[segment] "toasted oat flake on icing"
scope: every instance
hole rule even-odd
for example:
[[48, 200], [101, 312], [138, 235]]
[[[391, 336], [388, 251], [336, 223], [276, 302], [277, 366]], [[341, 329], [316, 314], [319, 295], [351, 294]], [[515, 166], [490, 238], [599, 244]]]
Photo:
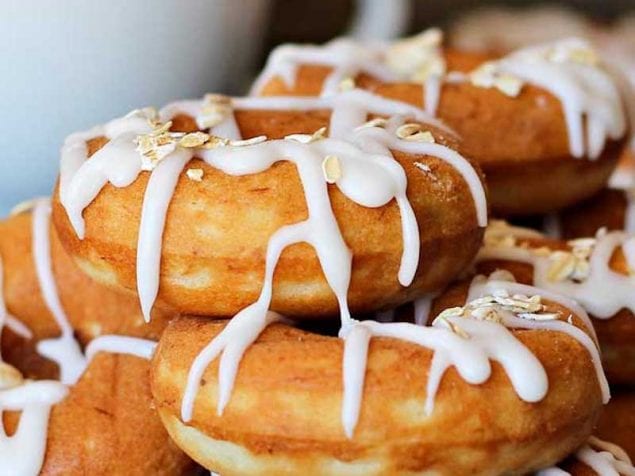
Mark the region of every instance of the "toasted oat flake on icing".
[[179, 140], [178, 145], [185, 148], [195, 148], [203, 146], [210, 138], [210, 135], [203, 132], [192, 132], [194, 133], [189, 133], [184, 136]]
[[267, 137], [263, 135], [259, 136], [257, 136], [249, 139], [239, 140], [231, 140], [229, 141], [229, 145], [237, 147], [242, 147], [246, 146], [255, 145], [266, 141]]
[[441, 322], [449, 329], [455, 334], [464, 339], [469, 339], [470, 337], [469, 333], [466, 332], [462, 327], [443, 316], [438, 317], [440, 323]]
[[204, 174], [203, 169], [199, 168], [191, 168], [186, 171], [186, 175], [190, 180], [198, 182], [201, 182]]
[[332, 184], [336, 183], [340, 179], [342, 174], [340, 161], [338, 157], [334, 155], [327, 155], [324, 159], [322, 163], [322, 168], [325, 179], [327, 183]]
[[583, 64], [591, 66], [597, 66], [599, 63], [599, 58], [596, 52], [586, 43], [574, 41], [567, 42], [562, 42], [555, 45], [551, 48], [547, 50], [545, 55], [548, 60], [552, 62], [563, 63], [567, 62]]
[[305, 144], [308, 144], [320, 140], [324, 139], [326, 137], [326, 133], [327, 127], [322, 127], [316, 131], [312, 134], [294, 134], [288, 135], [283, 138], [286, 140], [291, 140]]
[[387, 124], [387, 119], [379, 117], [377, 117], [357, 127], [355, 130], [359, 130], [367, 128], [376, 127], [384, 128]]
[[442, 54], [442, 47], [443, 35], [440, 29], [432, 28], [418, 35], [398, 41], [391, 45], [386, 51], [385, 60], [387, 66], [401, 76], [416, 82], [424, 82], [433, 76], [442, 77], [446, 71], [446, 64]]
[[501, 323], [503, 322], [503, 313], [512, 313], [518, 317], [529, 320], [541, 321], [554, 320], [558, 319], [560, 315], [559, 313], [546, 312], [546, 307], [542, 302], [541, 296], [537, 295], [529, 297], [519, 294], [509, 295], [506, 291], [502, 290], [496, 293], [472, 300], [463, 307], [456, 307], [447, 309], [440, 313], [437, 319], [446, 319], [452, 317], [462, 317]]
[[161, 160], [174, 151], [177, 146], [177, 141], [185, 135], [184, 133], [175, 133], [168, 131], [172, 125], [172, 121], [161, 124], [158, 124], [156, 128], [151, 132], [147, 134], [142, 134], [136, 137], [135, 142], [137, 144], [136, 151], [142, 156], [142, 170], [149, 171], [153, 170]]
[[346, 77], [339, 83], [338, 88], [341, 92], [353, 90], [356, 86], [356, 84], [354, 78], [350, 77]]
[[5, 362], [0, 361], [0, 390], [3, 390], [11, 388], [16, 387], [22, 384], [24, 380], [22, 373], [18, 369], [11, 365]]
[[396, 129], [396, 134], [399, 138], [410, 141], [418, 142], [435, 143], [434, 137], [430, 131], [424, 130], [424, 126], [420, 124], [414, 123], [408, 123], [403, 125]]
[[512, 75], [500, 71], [495, 62], [485, 62], [476, 69], [470, 72], [468, 76], [471, 84], [477, 87], [486, 88], [495, 88], [507, 96], [514, 97], [518, 96], [523, 86], [523, 81]]
[[551, 252], [548, 256], [552, 263], [547, 272], [547, 280], [554, 282], [563, 281], [568, 279], [577, 281], [581, 281], [589, 277], [590, 271], [589, 259], [596, 244], [596, 238], [585, 238], [581, 239], [571, 240], [566, 243], [572, 248], [568, 251], [557, 250]]
[[208, 129], [217, 125], [224, 121], [232, 112], [232, 107], [231, 98], [227, 96], [219, 94], [206, 94], [204, 97], [200, 113], [196, 118], [197, 126], [201, 129]]

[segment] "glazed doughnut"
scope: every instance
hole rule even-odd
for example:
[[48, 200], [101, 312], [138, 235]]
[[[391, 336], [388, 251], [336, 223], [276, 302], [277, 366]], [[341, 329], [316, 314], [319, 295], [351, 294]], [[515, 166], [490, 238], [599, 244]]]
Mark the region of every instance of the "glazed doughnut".
[[491, 272], [497, 269], [509, 270], [519, 282], [532, 284], [545, 290], [565, 295], [576, 300], [591, 314], [601, 347], [604, 368], [611, 383], [635, 384], [635, 277], [633, 273], [635, 258], [635, 237], [622, 232], [601, 232], [594, 238], [583, 238], [566, 242], [549, 239], [536, 231], [508, 226], [501, 222], [493, 222], [486, 234], [485, 243], [477, 258], [477, 271], [482, 272]]
[[[131, 296], [116, 292], [93, 281], [84, 274], [64, 250], [54, 230], [48, 226], [45, 220], [38, 223], [38, 234], [50, 240], [50, 258], [52, 274], [44, 273], [40, 280], [36, 269], [36, 257], [34, 251], [34, 228], [36, 224], [33, 211], [23, 209], [0, 224], [0, 261], [3, 271], [4, 307], [9, 314], [18, 318], [21, 323], [29, 329], [30, 338], [25, 338], [24, 332], [15, 334], [10, 326], [2, 335], [3, 353], [4, 358], [15, 365], [27, 378], [42, 379], [55, 379], [59, 377], [58, 366], [51, 360], [39, 355], [35, 347], [36, 343], [59, 336], [60, 328], [51, 310], [50, 303], [43, 295], [42, 288], [50, 288], [50, 280], [64, 285], [55, 285], [62, 313], [62, 319], [66, 318], [70, 329], [82, 348], [101, 334], [118, 334], [157, 340], [166, 324], [174, 314], [157, 309], [153, 314], [153, 321], [146, 326], [140, 311], [138, 300]], [[28, 203], [29, 207], [35, 207], [39, 215], [51, 209], [46, 200], [39, 200]], [[46, 244], [37, 259], [46, 260]]]
[[498, 59], [490, 55], [452, 50], [442, 51], [440, 31], [432, 30], [391, 45], [361, 44], [346, 40], [337, 40], [322, 47], [285, 45], [274, 51], [251, 93], [261, 95], [326, 95], [352, 84], [384, 96], [424, 107], [430, 113], [435, 113], [461, 136], [463, 150], [482, 167], [488, 181], [492, 211], [496, 215], [523, 215], [552, 212], [589, 197], [605, 186], [626, 143], [627, 125], [622, 97], [617, 84], [588, 44], [581, 40], [567, 40], [520, 50]]
[[612, 395], [611, 401], [604, 407], [595, 433], [601, 438], [614, 442], [623, 448], [629, 455], [632, 460], [635, 456], [635, 414], [632, 409], [635, 408], [635, 393], [630, 389], [626, 388], [619, 391]]
[[[222, 98], [212, 95], [201, 101], [186, 101], [167, 106], [162, 112], [163, 126], [145, 109], [90, 131], [68, 137], [62, 152], [60, 187], [54, 198], [54, 221], [62, 242], [84, 271], [100, 282], [138, 292], [145, 316], [157, 300], [185, 313], [229, 317], [248, 307], [263, 318], [267, 308], [295, 316], [320, 316], [365, 311], [394, 306], [442, 286], [468, 265], [478, 248], [487, 216], [485, 194], [479, 173], [453, 147], [452, 134], [416, 108], [357, 90], [326, 98]], [[210, 109], [217, 119], [209, 134], [168, 132], [166, 127], [187, 131], [210, 127]], [[390, 119], [368, 118], [373, 115], [394, 116]], [[407, 117], [425, 124], [404, 122]]]
[[595, 235], [602, 227], [610, 231], [617, 230], [623, 230], [630, 234], [635, 233], [635, 189], [618, 189], [606, 188], [591, 198], [564, 210], [557, 215], [550, 217], [551, 222], [548, 228], [548, 233], [553, 236], [560, 236], [569, 239]]
[[[150, 393], [147, 361], [132, 356], [100, 355], [90, 362], [91, 355], [100, 351], [125, 352], [148, 358], [148, 354], [134, 349], [154, 349], [154, 342], [140, 337], [157, 339], [169, 317], [156, 311], [152, 325], [141, 327], [143, 320], [137, 302], [129, 296], [118, 294], [93, 282], [78, 270], [61, 246], [49, 224], [50, 201], [41, 199], [32, 202], [33, 211], [23, 211], [0, 224], [0, 256], [2, 265], [0, 293], [0, 331], [2, 335], [0, 361], [0, 409], [3, 417], [0, 421], [0, 467], [3, 474], [35, 475], [130, 474], [131, 470], [154, 474], [189, 474], [194, 468], [193, 462], [174, 446], [156, 414]], [[129, 337], [99, 336], [104, 333], [130, 333]]]
[[188, 369], [205, 343], [222, 331], [226, 324], [202, 318], [184, 318], [173, 321], [164, 332], [153, 361], [152, 390], [161, 417], [175, 442], [203, 466], [224, 475], [273, 474], [422, 474], [428, 471], [443, 474], [520, 474], [553, 464], [586, 441], [608, 391], [587, 315], [576, 303], [554, 296], [557, 301], [541, 300], [538, 289], [500, 280], [480, 279], [467, 284], [449, 300], [449, 305], [460, 306], [468, 299], [467, 307], [454, 307], [439, 316], [431, 327], [404, 323], [357, 322], [344, 343], [333, 337], [310, 333], [279, 322], [268, 327], [244, 354], [233, 393], [221, 417], [215, 410], [223, 405], [222, 377], [216, 364], [206, 368], [200, 391], [195, 391], [196, 399], [188, 403]]

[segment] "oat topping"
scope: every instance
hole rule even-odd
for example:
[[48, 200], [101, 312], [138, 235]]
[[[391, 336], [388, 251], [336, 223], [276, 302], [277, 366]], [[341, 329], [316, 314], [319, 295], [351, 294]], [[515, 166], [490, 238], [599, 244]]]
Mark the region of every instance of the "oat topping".
[[350, 77], [346, 77], [339, 83], [338, 87], [339, 91], [343, 92], [348, 91], [355, 89], [356, 85], [354, 78]]
[[396, 42], [387, 50], [386, 57], [386, 64], [399, 75], [412, 81], [423, 83], [432, 76], [441, 77], [446, 73], [446, 64], [441, 49], [443, 38], [441, 30], [434, 28], [426, 31], [418, 35]]
[[221, 123], [228, 116], [233, 112], [231, 98], [227, 96], [219, 94], [205, 94], [203, 101], [203, 105], [200, 113], [196, 118], [197, 126], [201, 129], [208, 129]]
[[302, 143], [307, 144], [321, 140], [326, 138], [326, 134], [327, 128], [323, 127], [316, 131], [312, 134], [294, 134], [288, 135], [283, 138], [286, 140], [290, 140]]
[[142, 170], [150, 171], [154, 169], [160, 161], [174, 151], [177, 146], [177, 141], [185, 135], [184, 133], [175, 133], [168, 131], [172, 125], [172, 121], [157, 124], [154, 130], [147, 134], [141, 134], [134, 140], [137, 145], [136, 150], [141, 154], [142, 160]]
[[570, 41], [560, 42], [546, 52], [546, 59], [552, 62], [559, 63], [565, 63], [565, 62], [582, 64], [590, 66], [597, 66], [599, 62], [599, 58], [596, 52], [585, 42], [577, 40], [572, 40]]
[[332, 184], [336, 183], [340, 179], [342, 174], [340, 162], [338, 157], [334, 155], [327, 155], [324, 159], [322, 163], [322, 168], [325, 179], [327, 183]]
[[540, 321], [555, 320], [560, 317], [560, 313], [546, 312], [546, 307], [542, 302], [541, 296], [537, 295], [529, 297], [519, 294], [511, 295], [503, 289], [490, 295], [475, 299], [463, 306], [446, 309], [438, 315], [437, 319], [446, 319], [450, 317], [459, 317], [503, 323], [505, 313], [511, 313], [518, 317], [523, 319]]
[[514, 97], [518, 96], [523, 86], [523, 81], [512, 75], [500, 71], [499, 68], [495, 62], [485, 62], [476, 69], [469, 73], [468, 77], [472, 85], [483, 88], [495, 88], [507, 96]]
[[445, 316], [439, 316], [437, 319], [445, 325], [449, 329], [455, 334], [464, 339], [469, 339], [470, 335], [461, 327], [457, 324], [451, 321]]
[[123, 117], [127, 118], [140, 117], [138, 118], [146, 119], [150, 125], [154, 128], [158, 126], [160, 122], [159, 118], [159, 114], [155, 107], [146, 107], [145, 108], [135, 109], [131, 111]]
[[384, 128], [387, 124], [387, 119], [379, 117], [377, 117], [357, 127], [356, 130], [360, 130], [366, 128], [377, 127]]
[[547, 279], [553, 282], [568, 280], [582, 281], [589, 277], [590, 271], [589, 259], [592, 253], [596, 243], [596, 238], [585, 238], [581, 239], [571, 240], [566, 243], [572, 248], [568, 251], [557, 250], [552, 252], [548, 255], [551, 264], [547, 272]]
[[19, 370], [13, 366], [5, 362], [0, 362], [0, 390], [7, 389], [19, 386], [23, 383], [23, 376]]
[[416, 167], [424, 172], [429, 173], [431, 173], [431, 169], [428, 165], [421, 162], [415, 161], [417, 162], [414, 162], [415, 167]]
[[396, 131], [396, 135], [400, 138], [409, 141], [418, 142], [435, 143], [435, 139], [431, 132], [425, 129], [421, 124], [413, 123], [409, 123], [401, 125]]
[[190, 168], [186, 171], [186, 175], [191, 181], [201, 182], [204, 174], [203, 169], [199, 168]]
[[195, 132], [193, 133], [189, 133], [185, 135], [178, 141], [178, 146], [186, 148], [195, 148], [200, 147], [210, 140], [210, 135], [202, 132]]

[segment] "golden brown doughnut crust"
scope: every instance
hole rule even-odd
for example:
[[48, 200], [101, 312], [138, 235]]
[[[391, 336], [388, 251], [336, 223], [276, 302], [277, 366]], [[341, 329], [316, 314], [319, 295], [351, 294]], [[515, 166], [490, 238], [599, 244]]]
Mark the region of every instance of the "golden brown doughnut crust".
[[567, 239], [594, 236], [600, 228], [605, 227], [610, 230], [624, 230], [627, 205], [626, 191], [622, 190], [610, 189], [603, 189], [591, 198], [564, 210], [559, 215], [560, 225], [563, 238]]
[[583, 442], [590, 433], [601, 407], [599, 386], [587, 351], [576, 341], [564, 334], [541, 331], [514, 331], [515, 335], [539, 358], [548, 374], [550, 389], [544, 400], [534, 404], [519, 400], [501, 366], [492, 362], [493, 374], [485, 384], [473, 386], [462, 380], [452, 368], [443, 377], [432, 416], [426, 417], [423, 410], [427, 375], [432, 355], [429, 350], [397, 340], [376, 338], [371, 341], [361, 415], [352, 441], [344, 436], [341, 422], [342, 374], [342, 340], [310, 333], [280, 324], [269, 326], [243, 357], [232, 397], [221, 418], [216, 413], [218, 361], [206, 369], [194, 408], [193, 420], [186, 426], [179, 420], [181, 399], [188, 370], [196, 354], [224, 327], [224, 323], [198, 318], [179, 318], [167, 327], [153, 361], [152, 390], [160, 414], [173, 439], [200, 464], [223, 475], [290, 474], [422, 474], [426, 471], [437, 471], [441, 474], [521, 474], [555, 463]]
[[604, 408], [600, 417], [595, 434], [604, 440], [612, 442], [623, 448], [633, 461], [635, 459], [635, 391], [632, 387], [614, 390], [611, 400]]
[[[229, 176], [196, 159], [190, 166], [204, 169], [203, 182], [194, 182], [181, 175], [169, 208], [163, 239], [159, 303], [168, 304], [182, 312], [200, 315], [231, 316], [257, 299], [263, 282], [266, 248], [270, 236], [282, 226], [303, 221], [307, 214], [304, 194], [294, 164], [282, 161], [263, 173], [238, 177]], [[404, 289], [397, 280], [402, 248], [400, 213], [394, 201], [381, 208], [363, 208], [345, 197], [335, 186], [329, 185], [330, 200], [344, 238], [354, 255], [352, 277], [348, 298], [352, 310], [361, 312], [391, 307], [414, 298], [424, 292], [442, 287], [468, 265], [481, 243], [483, 230], [478, 227], [473, 199], [467, 186], [456, 170], [438, 158], [395, 153], [396, 160], [403, 166], [408, 178], [408, 196], [418, 220], [421, 239], [421, 252], [419, 270], [412, 285]], [[78, 239], [59, 200], [58, 191], [54, 193], [53, 216], [61, 241], [82, 269], [101, 282], [134, 291], [136, 287], [136, 250], [142, 200], [149, 174], [144, 171], [131, 186], [121, 189], [107, 185], [85, 211], [86, 239]], [[325, 279], [314, 251], [308, 244], [300, 243], [286, 248], [277, 264], [271, 309], [294, 316], [336, 315], [338, 309], [336, 300]], [[328, 124], [329, 111], [295, 112], [240, 111], [235, 115], [244, 137], [264, 134], [271, 138], [279, 138], [292, 133], [312, 132]], [[431, 168], [435, 181], [415, 166], [414, 161], [423, 162]], [[191, 129], [191, 120], [181, 118], [174, 123], [179, 130]], [[434, 131], [440, 143], [445, 143], [442, 132]]]
[[[95, 358], [77, 384], [71, 389], [67, 398], [53, 408], [49, 421], [46, 455], [40, 474], [44, 476], [62, 475], [69, 476], [94, 475], [179, 475], [192, 474], [196, 465], [175, 446], [164, 429], [153, 405], [148, 380], [149, 362], [136, 357], [108, 354], [100, 354]], [[11, 432], [17, 421], [15, 413], [5, 417]]]
[[[546, 90], [527, 84], [517, 97], [509, 97], [496, 90], [477, 87], [468, 82], [444, 84], [437, 112], [438, 117], [460, 134], [464, 152], [480, 164], [486, 176], [490, 193], [490, 205], [495, 216], [526, 215], [553, 212], [591, 196], [605, 185], [624, 147], [626, 140], [608, 141], [599, 160], [575, 159], [570, 153], [565, 120], [559, 100]], [[295, 85], [290, 88], [279, 78], [274, 78], [263, 88], [262, 95], [319, 95], [324, 80], [331, 70], [327, 67], [314, 65], [299, 66]], [[389, 98], [403, 101], [418, 106], [423, 106], [423, 89], [420, 83], [383, 83], [362, 74], [356, 81], [357, 86]], [[469, 72], [492, 56], [446, 49], [445, 55], [448, 71]]]
[[[29, 211], [0, 222], [0, 256], [3, 264], [4, 296], [8, 311], [30, 328], [34, 339], [26, 340], [6, 329], [2, 332], [2, 349], [4, 359], [17, 367], [29, 378], [57, 378], [57, 364], [38, 355], [35, 351], [35, 345], [38, 340], [58, 336], [60, 331], [42, 296], [35, 270], [35, 264], [32, 248], [32, 217]], [[144, 324], [137, 299], [132, 296], [114, 291], [93, 281], [80, 270], [64, 250], [51, 226], [51, 253], [53, 270], [61, 303], [80, 343], [84, 345], [100, 334], [120, 334], [157, 340], [167, 322], [175, 314], [167, 311], [155, 310], [151, 324]]]
[[[602, 352], [602, 361], [607, 378], [611, 384], [635, 384], [635, 315], [629, 310], [623, 309], [609, 319], [593, 318], [593, 324], [596, 331]], [[519, 283], [533, 284], [533, 267], [529, 264], [503, 260], [488, 260], [477, 264], [478, 273], [488, 274], [498, 269], [504, 269], [510, 271]], [[566, 243], [561, 241], [546, 239], [536, 239], [526, 240], [521, 240], [533, 248], [547, 246], [552, 249], [567, 249]], [[611, 260], [610, 267], [617, 272], [626, 273], [628, 268], [623, 253], [620, 251], [615, 253]]]

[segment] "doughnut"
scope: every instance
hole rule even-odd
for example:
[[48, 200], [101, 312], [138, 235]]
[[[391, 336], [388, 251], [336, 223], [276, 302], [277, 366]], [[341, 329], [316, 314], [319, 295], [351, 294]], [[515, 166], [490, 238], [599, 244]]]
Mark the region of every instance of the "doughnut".
[[631, 459], [635, 458], [635, 414], [632, 412], [635, 407], [635, 393], [630, 389], [626, 388], [614, 393], [609, 403], [603, 409], [595, 434], [601, 438], [614, 442], [623, 448], [627, 453]]
[[527, 215], [552, 212], [589, 197], [605, 186], [627, 141], [627, 122], [620, 85], [622, 81], [611, 74], [587, 42], [575, 38], [521, 49], [501, 58], [492, 55], [442, 48], [442, 36], [440, 30], [430, 30], [417, 36], [390, 44], [367, 44], [346, 40], [337, 40], [322, 46], [282, 45], [271, 54], [264, 70], [255, 83], [251, 94], [268, 96], [287, 95], [328, 95], [339, 89], [356, 86], [389, 98], [407, 102], [436, 114], [462, 138], [461, 148], [481, 166], [487, 178], [492, 212], [497, 216]]
[[602, 351], [603, 364], [609, 381], [614, 384], [635, 384], [635, 274], [635, 237], [620, 231], [607, 232], [601, 231], [593, 238], [581, 238], [568, 241], [552, 240], [532, 230], [509, 226], [503, 222], [493, 221], [486, 233], [485, 243], [477, 258], [477, 271], [488, 273], [500, 268], [511, 272], [519, 282], [535, 285], [547, 292], [553, 292], [565, 295], [579, 302], [592, 317]]
[[[59, 187], [53, 199], [53, 219], [61, 241], [79, 267], [99, 282], [138, 293], [143, 313], [147, 319], [156, 301], [182, 313], [223, 317], [249, 312], [264, 319], [268, 309], [296, 317], [349, 316], [349, 311], [365, 312], [406, 302], [429, 290], [442, 287], [468, 266], [480, 243], [487, 218], [486, 196], [479, 172], [455, 150], [451, 131], [415, 107], [381, 98], [359, 89], [326, 98], [229, 98], [210, 95], [199, 101], [186, 101], [166, 106], [158, 118], [147, 108], [92, 130], [70, 136], [63, 147]], [[200, 127], [210, 132], [169, 132], [168, 128], [190, 131]]]
[[548, 231], [549, 235], [570, 239], [588, 236], [594, 236], [600, 229], [604, 228], [610, 231], [621, 230], [631, 234], [635, 233], [635, 189], [626, 189], [606, 188], [591, 198], [566, 209], [551, 217]]
[[[136, 298], [112, 290], [93, 281], [84, 274], [64, 250], [54, 230], [47, 225], [47, 214], [50, 207], [47, 200], [38, 200], [27, 203], [28, 208], [0, 222], [0, 266], [3, 276], [3, 305], [0, 310], [18, 318], [29, 331], [16, 333], [10, 325], [2, 335], [3, 354], [6, 360], [13, 363], [27, 378], [40, 379], [57, 379], [59, 375], [58, 365], [53, 361], [39, 355], [35, 347], [36, 343], [60, 336], [60, 327], [56, 319], [61, 320], [68, 336], [69, 328], [81, 347], [87, 346], [88, 342], [102, 334], [118, 334], [157, 340], [167, 322], [174, 314], [158, 309], [154, 311], [152, 323], [145, 324]], [[50, 262], [52, 273], [37, 274], [36, 259]], [[34, 234], [45, 241], [38, 253], [34, 253]], [[58, 298], [43, 295], [42, 289], [56, 289]], [[36, 230], [35, 214], [31, 208], [36, 208], [37, 216], [45, 219], [38, 221]], [[54, 283], [64, 283], [60, 287]]]
[[284, 322], [271, 323], [244, 353], [230, 400], [224, 402], [224, 374], [237, 368], [215, 363], [205, 369], [194, 399], [188, 399], [189, 372], [206, 343], [236, 321], [214, 321], [201, 317], [184, 317], [170, 322], [153, 357], [151, 382], [154, 399], [162, 420], [176, 443], [203, 467], [223, 475], [290, 474], [522, 474], [555, 464], [586, 441], [608, 393], [590, 323], [585, 311], [572, 301], [553, 294], [543, 300], [536, 288], [491, 277], [466, 282], [461, 292], [446, 296], [449, 307], [429, 327], [403, 322], [356, 321], [340, 338], [305, 331]]
[[[150, 391], [148, 357], [169, 318], [157, 311], [151, 324], [145, 326], [137, 301], [128, 295], [122, 295], [95, 283], [84, 275], [65, 252], [50, 225], [50, 200], [38, 199], [20, 212], [0, 224], [0, 332], [2, 337], [0, 348], [0, 470], [2, 474], [36, 475], [131, 474], [131, 468], [144, 474], [192, 474], [196, 466], [171, 441], [154, 408]], [[136, 428], [144, 428], [141, 435]]]

